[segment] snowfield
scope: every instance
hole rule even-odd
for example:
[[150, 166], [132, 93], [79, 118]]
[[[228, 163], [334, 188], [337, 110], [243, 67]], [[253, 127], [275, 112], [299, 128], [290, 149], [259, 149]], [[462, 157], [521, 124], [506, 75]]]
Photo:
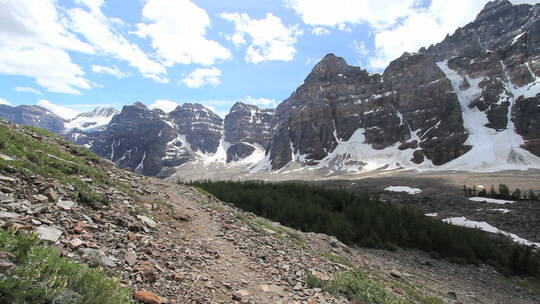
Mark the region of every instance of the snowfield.
[[412, 195], [421, 193], [422, 191], [421, 189], [408, 187], [406, 186], [390, 186], [384, 189], [387, 191], [396, 192], [405, 192]]
[[482, 202], [498, 204], [510, 204], [516, 202], [514, 201], [506, 200], [496, 199], [481, 197], [470, 197], [469, 200], [471, 201]]
[[504, 214], [508, 213], [509, 212], [511, 211], [508, 209], [502, 208], [498, 208], [496, 209], [491, 209], [491, 210], [500, 212]]
[[480, 222], [469, 220], [464, 217], [454, 217], [452, 218], [443, 219], [444, 222], [454, 225], [459, 226], [473, 228], [477, 228], [484, 231], [494, 233], [499, 233], [509, 237], [515, 242], [519, 244], [530, 246], [534, 246], [540, 248], [540, 243], [535, 243], [519, 237], [515, 234], [500, 230], [497, 228], [491, 225], [486, 222]]

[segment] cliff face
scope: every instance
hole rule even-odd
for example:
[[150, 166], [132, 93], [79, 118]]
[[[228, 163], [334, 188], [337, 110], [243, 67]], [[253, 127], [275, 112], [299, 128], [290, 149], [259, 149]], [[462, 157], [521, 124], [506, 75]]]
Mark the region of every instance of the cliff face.
[[171, 120], [177, 127], [179, 133], [184, 135], [194, 151], [200, 151], [204, 153], [215, 153], [220, 145], [220, 141], [223, 136], [223, 119], [201, 104], [187, 103], [178, 107], [173, 111], [168, 114]]
[[129, 106], [124, 106], [121, 112], [112, 119], [106, 130], [94, 134], [94, 138], [90, 145], [92, 151], [114, 162], [120, 167], [127, 167], [147, 175], [156, 175], [161, 169], [165, 155], [166, 144], [176, 138], [176, 130], [162, 118], [166, 114], [160, 110], [150, 110], [140, 102], [133, 105]]
[[225, 141], [230, 144], [227, 150], [227, 162], [238, 161], [251, 155], [258, 150], [263, 151], [268, 148], [271, 140], [271, 136], [276, 123], [275, 116], [275, 111], [271, 109], [261, 109], [256, 106], [246, 104], [238, 101], [231, 109], [228, 115], [226, 115], [224, 123]]
[[[535, 156], [540, 156], [538, 130], [540, 126], [538, 116], [540, 84], [540, 5], [513, 5], [507, 1], [495, 1], [489, 3], [473, 22], [460, 29], [440, 43], [413, 54], [406, 53], [391, 63], [382, 75], [372, 74], [347, 64], [342, 58], [329, 54], [318, 63], [302, 85], [276, 109], [279, 123], [273, 136], [269, 153], [273, 170], [281, 168], [293, 160], [312, 165], [367, 167], [371, 165], [390, 168], [424, 166], [458, 166], [456, 160], [465, 154], [471, 168], [484, 162], [495, 167], [502, 160], [505, 165], [526, 166], [532, 163], [540, 164]], [[487, 143], [492, 151], [485, 154], [481, 147]]]

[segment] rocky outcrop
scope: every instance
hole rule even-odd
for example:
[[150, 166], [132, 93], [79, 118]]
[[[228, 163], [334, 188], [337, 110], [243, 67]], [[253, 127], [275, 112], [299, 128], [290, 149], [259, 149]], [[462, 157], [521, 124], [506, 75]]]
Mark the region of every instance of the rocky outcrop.
[[419, 150], [435, 164], [442, 164], [460, 155], [468, 149], [464, 144], [466, 137], [461, 118], [461, 111], [456, 97], [444, 93], [452, 88], [431, 57], [419, 54], [392, 63], [382, 75], [371, 74], [359, 68], [348, 66], [342, 58], [329, 54], [315, 67], [302, 86], [297, 89], [289, 98], [279, 105], [277, 111], [281, 124], [272, 142], [271, 155], [273, 168], [279, 168], [291, 161], [293, 155], [304, 155], [308, 163], [314, 164], [326, 157], [337, 147], [340, 142], [348, 141], [357, 130], [363, 129], [364, 142], [377, 151], [396, 145], [403, 149]]
[[12, 122], [23, 125], [34, 126], [51, 131], [55, 133], [63, 132], [65, 120], [46, 109], [39, 106], [33, 106], [23, 105], [15, 107], [7, 105], [0, 105], [0, 117]]
[[236, 161], [244, 158], [250, 155], [257, 149], [267, 149], [269, 146], [273, 129], [276, 123], [275, 112], [273, 109], [262, 109], [256, 106], [247, 104], [240, 102], [236, 102], [233, 106], [224, 121], [224, 137], [226, 142], [232, 144], [227, 150], [227, 162]]
[[163, 165], [163, 159], [165, 156], [165, 148], [167, 144], [177, 137], [176, 130], [162, 118], [167, 115], [159, 109], [150, 110], [140, 102], [133, 105], [129, 106], [124, 106], [121, 112], [112, 119], [106, 130], [95, 135], [95, 138], [91, 146], [92, 151], [114, 162], [121, 168], [129, 168], [147, 175], [155, 175], [160, 172]]
[[186, 139], [189, 143], [193, 151], [200, 151], [203, 153], [214, 153], [216, 152], [223, 134], [223, 119], [201, 104], [186, 103], [169, 113], [171, 120], [178, 128], [179, 133], [185, 135]]

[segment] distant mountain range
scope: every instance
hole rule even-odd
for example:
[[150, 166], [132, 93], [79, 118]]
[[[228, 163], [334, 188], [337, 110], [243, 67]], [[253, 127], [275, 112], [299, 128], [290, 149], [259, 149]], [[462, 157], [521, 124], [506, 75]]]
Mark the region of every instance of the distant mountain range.
[[293, 165], [303, 170], [325, 170], [330, 173], [342, 172], [357, 173], [373, 170], [391, 170], [395, 169], [495, 171], [509, 169], [540, 168], [540, 5], [513, 5], [507, 0], [496, 0], [488, 3], [473, 22], [461, 28], [438, 44], [423, 48], [415, 53], [406, 53], [392, 62], [382, 74], [374, 74], [347, 64], [345, 60], [332, 54], [326, 56], [317, 64], [301, 86], [274, 111], [236, 102], [224, 120], [201, 104], [184, 104], [168, 114], [158, 109], [151, 110], [141, 103], [123, 107], [120, 112], [110, 108], [99, 108], [70, 120], [65, 120], [38, 106], [0, 106], [0, 116], [17, 123], [38, 126], [63, 135], [70, 140], [88, 146], [91, 150], [123, 167], [148, 175], [169, 176], [189, 165], [194, 169], [227, 171], [230, 167], [247, 175], [264, 170], [282, 172]]

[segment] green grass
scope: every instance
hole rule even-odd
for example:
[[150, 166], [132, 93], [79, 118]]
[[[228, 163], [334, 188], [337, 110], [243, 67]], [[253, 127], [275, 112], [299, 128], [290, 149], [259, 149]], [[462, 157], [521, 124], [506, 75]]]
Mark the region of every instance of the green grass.
[[211, 193], [200, 187], [194, 186], [191, 187], [200, 193], [204, 195], [208, 195], [207, 196], [215, 198], [215, 196]]
[[326, 253], [322, 253], [322, 255], [331, 261], [345, 266], [350, 268], [354, 268], [355, 266], [345, 258], [344, 258], [340, 256]]
[[16, 256], [12, 262], [16, 265], [9, 273], [0, 273], [0, 302], [18, 304], [44, 304], [48, 303], [63, 304], [91, 304], [95, 303], [110, 304], [133, 303], [129, 289], [121, 287], [117, 281], [108, 277], [100, 270], [92, 269], [85, 265], [68, 261], [61, 257], [56, 249], [44, 245], [33, 236], [29, 235], [16, 234], [6, 231], [0, 231], [0, 251], [4, 251]]
[[0, 159], [0, 173], [12, 166], [25, 175], [35, 174], [54, 179], [64, 184], [69, 184], [73, 186], [81, 203], [93, 207], [99, 207], [108, 203], [107, 197], [92, 190], [88, 183], [81, 180], [81, 176], [85, 178], [90, 178], [95, 185], [106, 187], [114, 186], [124, 191], [129, 187], [111, 180], [106, 173], [97, 169], [92, 165], [102, 161], [87, 149], [73, 144], [48, 131], [33, 127], [23, 127], [24, 130], [33, 132], [43, 137], [54, 139], [54, 144], [44, 140], [39, 140], [2, 126], [0, 126], [0, 152], [15, 159], [13, 162]]
[[319, 288], [335, 296], [340, 295], [346, 297], [347, 299], [356, 303], [391, 304], [406, 304], [411, 303], [405, 299], [398, 296], [387, 290], [382, 286], [372, 281], [359, 269], [354, 270], [342, 274], [333, 280], [329, 281], [322, 281], [312, 275], [308, 275], [307, 279], [307, 283], [310, 288]]

